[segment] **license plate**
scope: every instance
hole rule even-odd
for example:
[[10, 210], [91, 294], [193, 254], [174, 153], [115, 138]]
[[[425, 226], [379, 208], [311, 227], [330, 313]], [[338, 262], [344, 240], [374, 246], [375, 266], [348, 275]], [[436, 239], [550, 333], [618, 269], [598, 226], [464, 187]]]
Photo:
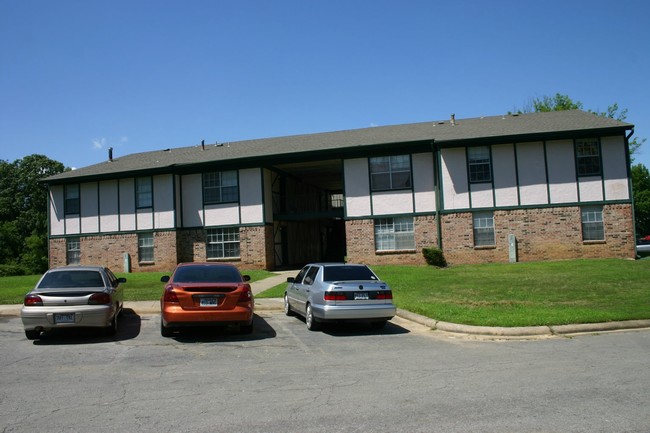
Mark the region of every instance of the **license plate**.
[[200, 301], [200, 306], [203, 307], [210, 307], [217, 306], [218, 304], [218, 298], [214, 297], [215, 298], [201, 298]]
[[369, 298], [369, 294], [364, 292], [362, 293], [356, 293], [355, 291], [354, 298], [356, 300], [368, 300]]
[[75, 323], [75, 313], [67, 313], [65, 314], [54, 314], [54, 323]]

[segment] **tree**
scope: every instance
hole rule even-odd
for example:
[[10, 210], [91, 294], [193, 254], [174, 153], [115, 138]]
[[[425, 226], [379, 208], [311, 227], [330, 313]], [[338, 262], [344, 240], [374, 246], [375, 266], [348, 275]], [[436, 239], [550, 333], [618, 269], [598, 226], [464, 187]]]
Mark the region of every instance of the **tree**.
[[650, 171], [642, 164], [637, 164], [632, 167], [631, 171], [633, 190], [634, 204], [634, 208], [636, 223], [636, 232], [637, 236], [645, 236], [650, 235]]
[[18, 265], [29, 273], [43, 273], [47, 268], [48, 247], [47, 242], [47, 197], [48, 191], [46, 185], [40, 181], [46, 177], [60, 173], [66, 170], [62, 163], [52, 160], [42, 155], [31, 155], [10, 163], [6, 161], [0, 161], [0, 264], [9, 265]]

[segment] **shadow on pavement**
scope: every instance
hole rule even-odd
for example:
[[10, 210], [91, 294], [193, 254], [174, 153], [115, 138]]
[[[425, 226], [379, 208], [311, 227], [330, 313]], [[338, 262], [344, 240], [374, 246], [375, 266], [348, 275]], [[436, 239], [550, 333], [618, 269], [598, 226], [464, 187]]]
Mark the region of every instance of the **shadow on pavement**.
[[268, 323], [265, 319], [256, 314], [254, 315], [253, 330], [252, 334], [240, 334], [238, 326], [183, 327], [176, 331], [170, 338], [182, 343], [211, 342], [227, 342], [250, 341], [262, 340], [276, 337], [277, 333]]

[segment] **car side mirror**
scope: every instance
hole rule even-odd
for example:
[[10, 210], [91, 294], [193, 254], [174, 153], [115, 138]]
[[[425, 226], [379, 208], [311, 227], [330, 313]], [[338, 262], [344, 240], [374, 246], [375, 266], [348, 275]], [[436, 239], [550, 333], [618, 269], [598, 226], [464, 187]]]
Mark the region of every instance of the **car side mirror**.
[[294, 277], [287, 277], [287, 282], [290, 283], [294, 283], [295, 279]]
[[242, 277], [245, 282], [247, 282], [251, 280], [251, 277], [248, 275], [243, 275]]
[[123, 277], [119, 277], [121, 278], [118, 278], [118, 282], [121, 283], [126, 283], [127, 281], [127, 279]]
[[160, 280], [163, 283], [167, 283], [170, 279], [170, 277], [168, 276], [162, 276]]

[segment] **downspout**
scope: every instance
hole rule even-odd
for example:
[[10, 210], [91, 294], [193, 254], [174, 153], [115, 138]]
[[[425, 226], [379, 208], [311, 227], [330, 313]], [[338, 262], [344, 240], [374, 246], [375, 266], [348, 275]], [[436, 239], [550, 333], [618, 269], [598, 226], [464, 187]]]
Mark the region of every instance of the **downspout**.
[[437, 247], [442, 251], [443, 247], [442, 236], [441, 209], [441, 180], [440, 157], [440, 150], [439, 145], [435, 143], [435, 140], [431, 140], [431, 148], [433, 153], [434, 175], [434, 186], [436, 201], [436, 219], [437, 241]]

